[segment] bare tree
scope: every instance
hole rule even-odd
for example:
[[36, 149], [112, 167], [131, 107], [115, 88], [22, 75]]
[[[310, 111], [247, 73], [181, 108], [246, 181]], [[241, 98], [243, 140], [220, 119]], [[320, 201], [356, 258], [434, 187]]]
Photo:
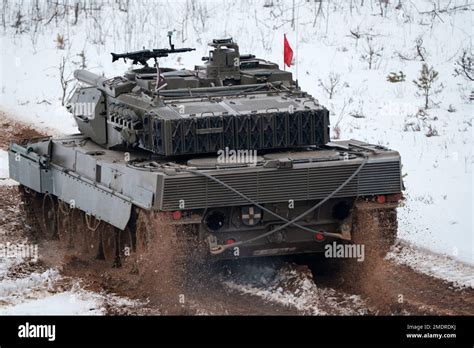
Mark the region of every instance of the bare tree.
[[65, 105], [68, 88], [70, 82], [74, 80], [74, 79], [65, 76], [66, 58], [62, 57], [60, 62], [59, 67], [60, 82], [62, 91], [61, 102], [62, 106], [64, 106]]
[[420, 36], [416, 38], [415, 42], [414, 53], [410, 54], [411, 53], [406, 53], [396, 52], [401, 60], [405, 60], [412, 61], [417, 60], [419, 57], [420, 61], [426, 61], [428, 55], [426, 50], [423, 45], [423, 40], [422, 36]]
[[[383, 17], [385, 13], [386, 16], [386, 14], [387, 10], [389, 1], [387, 0], [380, 0], [378, 1], [380, 10], [380, 16]], [[382, 6], [385, 5], [384, 7]], [[385, 10], [385, 12], [383, 11]], [[385, 6], [385, 9], [384, 8]]]
[[369, 64], [368, 65], [369, 70], [371, 70], [379, 59], [384, 48], [381, 46], [377, 45], [374, 41], [372, 37], [367, 37], [366, 44], [364, 48], [365, 53], [361, 55], [361, 59]]
[[[313, 22], [313, 27], [315, 27], [317, 22], [317, 19], [320, 14], [323, 16], [324, 16], [324, 14], [322, 8], [322, 0], [316, 0], [314, 1], [315, 7], [315, 14]], [[316, 11], [316, 6], [317, 6], [317, 10]], [[320, 4], [318, 5], [316, 4]]]
[[295, 2], [295, 0], [293, 0], [292, 3], [292, 13], [291, 26], [294, 31], [295, 29], [295, 5], [296, 7]]
[[466, 49], [464, 49], [460, 57], [459, 56], [455, 63], [454, 76], [461, 76], [467, 79], [467, 80], [474, 81], [474, 58], [472, 54]]
[[426, 50], [423, 46], [423, 39], [420, 35], [415, 41], [416, 56], [414, 57], [420, 57], [421, 61], [426, 61]]
[[79, 65], [81, 69], [85, 69], [87, 68], [86, 57], [84, 50], [81, 51], [81, 52], [76, 55], [80, 58], [80, 62]]
[[327, 83], [322, 81], [323, 80], [319, 80], [319, 85], [328, 95], [329, 99], [332, 99], [336, 92], [339, 84], [340, 82], [340, 75], [336, 73], [332, 72], [331, 72], [328, 77]]
[[73, 25], [77, 25], [79, 14], [79, 2], [76, 2], [74, 6], [74, 20]]
[[24, 16], [21, 12], [21, 8], [19, 6], [18, 12], [17, 12], [14, 24], [12, 24], [12, 27], [15, 28], [17, 34], [20, 34], [26, 31], [27, 30], [24, 26], [25, 23]]

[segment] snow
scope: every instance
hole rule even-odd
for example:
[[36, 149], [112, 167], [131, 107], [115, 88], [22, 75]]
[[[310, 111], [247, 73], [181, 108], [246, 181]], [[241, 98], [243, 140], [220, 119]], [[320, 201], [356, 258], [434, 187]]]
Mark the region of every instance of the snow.
[[[341, 139], [352, 138], [383, 145], [399, 151], [402, 156], [406, 203], [399, 211], [399, 240], [443, 256], [430, 261], [443, 263], [444, 258], [473, 265], [474, 261], [472, 174], [473, 105], [468, 96], [474, 86], [461, 77], [453, 77], [454, 62], [464, 48], [472, 48], [472, 10], [445, 11], [436, 16], [421, 13], [433, 9], [433, 1], [401, 1], [402, 8], [396, 9], [397, 1], [389, 3], [383, 17], [377, 4], [367, 1], [363, 7], [358, 2], [334, 1], [323, 3], [322, 14], [315, 18], [318, 2], [297, 1], [295, 30], [291, 25], [292, 1], [273, 1], [274, 7], [264, 7], [262, 2], [242, 0], [237, 2], [201, 1], [194, 3], [183, 1], [131, 2], [126, 10], [119, 10], [116, 1], [104, 1], [98, 10], [91, 10], [87, 17], [81, 15], [76, 26], [70, 13], [68, 19], [40, 26], [36, 32], [31, 28], [20, 34], [10, 27], [0, 32], [0, 104], [2, 109], [40, 128], [46, 128], [55, 134], [77, 132], [74, 121], [62, 105], [58, 65], [62, 58], [66, 59], [65, 79], [72, 79], [72, 71], [80, 67], [80, 52], [85, 51], [87, 69], [106, 76], [121, 75], [128, 65], [121, 61], [112, 64], [109, 53], [168, 46], [166, 33], [173, 29], [176, 47], [195, 47], [197, 51], [181, 55], [171, 55], [161, 60], [161, 65], [182, 68], [200, 64], [200, 57], [207, 55], [207, 42], [214, 38], [231, 37], [240, 44], [241, 53], [250, 53], [282, 64], [283, 32], [287, 34], [296, 56], [297, 66], [289, 69], [296, 74], [300, 85], [330, 109], [332, 136], [339, 131]], [[399, 55], [414, 56], [416, 39], [422, 37], [427, 63], [439, 72], [439, 82], [445, 86], [440, 93], [432, 98], [439, 105], [428, 108], [426, 116], [416, 115], [423, 103], [412, 81], [418, 77], [422, 62], [418, 59], [404, 61]], [[361, 58], [367, 47], [366, 37], [371, 37], [376, 46], [383, 48], [372, 70]], [[331, 100], [319, 84], [319, 80], [326, 82], [330, 73], [339, 74], [341, 82]], [[394, 259], [430, 273], [414, 253], [393, 254]], [[403, 71], [407, 81], [392, 84], [386, 80], [388, 73]], [[463, 6], [466, 1], [436, 1], [441, 8]], [[28, 2], [22, 5], [10, 3], [9, 20], [14, 21], [18, 6], [28, 7]], [[5, 153], [0, 151], [0, 177], [6, 176]], [[57, 34], [65, 35], [65, 49], [59, 49], [55, 41]], [[45, 4], [40, 4], [45, 18], [51, 18]], [[437, 130], [438, 136], [427, 136], [431, 128]], [[350, 31], [363, 34], [359, 40]], [[75, 82], [70, 82], [68, 93], [72, 90]]]
[[8, 153], [5, 151], [0, 149], [0, 185], [10, 186], [19, 184], [17, 182], [9, 178], [8, 157]]
[[57, 269], [49, 269], [43, 272], [34, 272], [24, 277], [8, 277], [7, 272], [10, 267], [21, 262], [19, 259], [7, 259], [0, 263], [0, 275], [1, 279], [0, 294], [0, 315], [40, 315], [89, 314], [101, 314], [99, 301], [87, 292], [83, 291], [68, 291], [60, 293], [55, 293], [55, 284], [61, 281], [61, 277]]
[[140, 302], [117, 296], [113, 294], [98, 293], [86, 290], [82, 286], [79, 280], [62, 277], [58, 268], [50, 268], [44, 271], [36, 271], [23, 276], [11, 276], [7, 273], [12, 267], [20, 264], [26, 260], [20, 258], [3, 258], [0, 263], [0, 315], [107, 315], [107, 307], [113, 306], [116, 312], [123, 308], [132, 308], [140, 306]]
[[406, 265], [417, 271], [452, 283], [455, 287], [462, 288], [474, 288], [474, 267], [470, 265], [458, 261], [446, 255], [442, 255], [418, 248], [416, 246], [400, 243], [387, 255], [387, 259], [399, 264]]
[[101, 315], [104, 313], [100, 308], [100, 303], [94, 298], [88, 298], [85, 293], [79, 299], [77, 294], [70, 292], [63, 292], [43, 298], [28, 300], [17, 305], [8, 306], [4, 308], [0, 308], [0, 314], [3, 315]]
[[[113, 307], [116, 313], [143, 306], [142, 302], [133, 300], [110, 293], [98, 293], [84, 289], [84, 285], [81, 280], [62, 276], [59, 268], [45, 268], [41, 260], [35, 252], [32, 244], [26, 240], [19, 240], [14, 243], [4, 241], [3, 230], [0, 236], [2, 251], [0, 259], [0, 315], [103, 315], [108, 314], [108, 308]], [[23, 252], [19, 254], [12, 251], [7, 254], [2, 253], [7, 242], [17, 245], [30, 246], [30, 253]]]

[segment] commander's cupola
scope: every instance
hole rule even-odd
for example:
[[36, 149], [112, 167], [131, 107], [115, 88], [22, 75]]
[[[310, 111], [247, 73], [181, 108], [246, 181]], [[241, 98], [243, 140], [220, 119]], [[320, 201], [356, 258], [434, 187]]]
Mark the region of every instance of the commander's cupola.
[[216, 81], [217, 85], [223, 86], [228, 85], [239, 84], [240, 80], [240, 59], [239, 48], [237, 44], [233, 42], [232, 38], [227, 39], [215, 39], [208, 45], [215, 49], [209, 51], [209, 56], [204, 58], [207, 61], [206, 66], [206, 74], [208, 79], [212, 79]]

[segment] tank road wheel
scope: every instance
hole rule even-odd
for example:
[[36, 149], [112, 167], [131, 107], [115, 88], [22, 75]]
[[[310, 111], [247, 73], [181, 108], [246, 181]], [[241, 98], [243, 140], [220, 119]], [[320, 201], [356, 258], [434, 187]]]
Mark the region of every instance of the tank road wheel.
[[21, 185], [19, 187], [19, 192], [23, 205], [22, 205], [26, 219], [27, 224], [31, 227], [32, 231], [34, 237], [38, 239], [43, 236], [42, 215], [42, 210], [43, 196], [35, 191], [32, 190], [25, 186]]
[[117, 266], [116, 262], [118, 258], [117, 249], [117, 244], [118, 230], [113, 226], [109, 224], [103, 224], [100, 232], [101, 232], [102, 249], [104, 258], [106, 262], [111, 263], [115, 266]]
[[73, 237], [72, 228], [71, 218], [73, 209], [71, 209], [69, 205], [63, 201], [59, 201], [57, 212], [58, 236], [59, 236], [60, 244], [65, 248], [70, 249], [74, 249]]
[[149, 239], [148, 232], [149, 234], [149, 229], [146, 225], [146, 220], [147, 220], [144, 216], [140, 216], [142, 217], [138, 219], [136, 226], [136, 255], [137, 253], [139, 259], [143, 257], [144, 255], [148, 250], [148, 243]]
[[[96, 238], [97, 240], [90, 243], [88, 234], [89, 230], [88, 229], [84, 212], [78, 209], [72, 209], [69, 214], [70, 226], [71, 239], [73, 247], [77, 254], [77, 255], [86, 259], [94, 259], [98, 254], [100, 241], [100, 237]], [[97, 232], [94, 233], [98, 234]]]
[[100, 230], [103, 222], [88, 214], [81, 212], [81, 223], [80, 228], [82, 228], [84, 232], [84, 255], [88, 258], [95, 259], [99, 255], [101, 243], [101, 232]]
[[118, 234], [119, 234], [118, 238], [119, 244], [118, 246], [119, 250], [119, 255], [121, 259], [125, 259], [130, 256], [133, 250], [133, 245], [132, 234], [129, 227], [128, 226], [123, 230], [119, 230]]
[[56, 200], [55, 197], [48, 193], [43, 196], [42, 211], [42, 215], [43, 231], [45, 239], [52, 239], [56, 237], [57, 229]]

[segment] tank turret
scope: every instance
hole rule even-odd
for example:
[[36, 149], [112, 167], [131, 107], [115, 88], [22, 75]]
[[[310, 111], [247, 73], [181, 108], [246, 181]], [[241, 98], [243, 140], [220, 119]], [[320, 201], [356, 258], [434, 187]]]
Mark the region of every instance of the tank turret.
[[[123, 76], [108, 78], [83, 70], [77, 70], [74, 75], [83, 85], [77, 88], [69, 102], [69, 110], [73, 113], [81, 132], [102, 146], [109, 148], [140, 148], [161, 156], [180, 156], [213, 153], [225, 148], [265, 151], [270, 150], [320, 146], [329, 142], [329, 113], [312, 96], [302, 91], [295, 85], [290, 72], [280, 70], [277, 64], [258, 58], [251, 54], [241, 55], [238, 45], [231, 39], [214, 40], [210, 43], [211, 49], [208, 56], [204, 57], [204, 65], [189, 69], [179, 70], [158, 66], [157, 58], [176, 53], [182, 53], [195, 50], [191, 48], [175, 48], [170, 39], [170, 49], [145, 50], [119, 54], [112, 53], [113, 61], [121, 58], [143, 66], [131, 69]], [[149, 59], [156, 60], [153, 68], [146, 63]]]

